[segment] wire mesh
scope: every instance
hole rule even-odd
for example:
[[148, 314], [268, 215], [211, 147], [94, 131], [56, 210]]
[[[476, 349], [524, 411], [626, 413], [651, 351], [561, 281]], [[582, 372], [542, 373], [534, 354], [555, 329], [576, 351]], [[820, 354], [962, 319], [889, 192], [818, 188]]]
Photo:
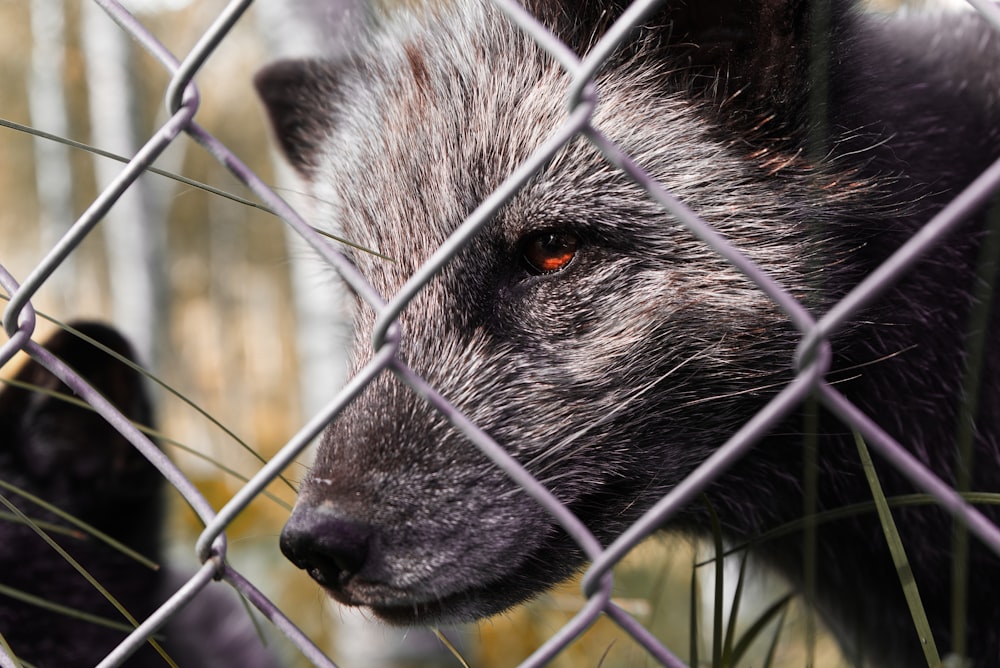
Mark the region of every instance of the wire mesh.
[[[916, 262], [962, 224], [971, 212], [1000, 189], [1000, 162], [993, 165], [873, 273], [818, 319], [780, 285], [670, 193], [591, 123], [596, 101], [595, 75], [618, 46], [659, 3], [652, 0], [635, 2], [581, 60], [514, 1], [495, 0], [495, 4], [556, 59], [571, 77], [565, 120], [546, 142], [468, 217], [396, 294], [385, 300], [327, 238], [319, 234], [221, 142], [195, 121], [202, 97], [193, 79], [251, 5], [251, 0], [236, 0], [227, 5], [183, 59], [172, 54], [147, 27], [114, 0], [94, 0], [115, 22], [153, 56], [172, 77], [164, 97], [169, 117], [29, 275], [20, 284], [0, 265], [0, 284], [10, 297], [2, 321], [9, 338], [0, 349], [0, 368], [22, 350], [67, 384], [148, 458], [194, 510], [205, 526], [196, 546], [203, 567], [99, 665], [119, 665], [154, 634], [168, 618], [214, 579], [223, 580], [243, 594], [318, 667], [334, 663], [245, 577], [227, 562], [226, 530], [251, 501], [258, 497], [379, 374], [391, 372], [427, 401], [555, 518], [592, 561], [582, 582], [588, 603], [522, 665], [539, 666], [554, 658], [602, 615], [609, 616], [664, 666], [682, 666], [686, 664], [611, 599], [611, 569], [644, 538], [648, 537], [754, 446], [779, 421], [813, 394], [910, 480], [968, 526], [979, 539], [1000, 555], [1000, 529], [848, 400], [824, 377], [830, 362], [830, 337], [911, 270]], [[602, 546], [585, 525], [502, 447], [438, 393], [437, 389], [399, 359], [397, 354], [403, 335], [396, 322], [404, 309], [554, 154], [581, 135], [690, 231], [739, 270], [780, 307], [801, 334], [796, 377], [708, 459], [608, 547]], [[32, 338], [37, 323], [31, 300], [61, 264], [75, 252], [115, 202], [166, 149], [182, 135], [192, 138], [231, 172], [311, 246], [378, 315], [374, 338], [377, 352], [364, 368], [222, 507], [216, 511], [185, 475], [111, 404]], [[998, 26], [996, 5], [979, 2], [976, 8]], [[0, 665], [13, 665], [11, 659], [0, 654]]]

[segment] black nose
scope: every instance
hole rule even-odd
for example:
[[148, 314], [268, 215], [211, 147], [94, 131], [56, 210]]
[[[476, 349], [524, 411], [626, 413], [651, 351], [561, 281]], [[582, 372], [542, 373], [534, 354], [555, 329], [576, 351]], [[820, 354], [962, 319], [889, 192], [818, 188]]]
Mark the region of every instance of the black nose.
[[285, 556], [298, 567], [307, 571], [312, 578], [325, 587], [336, 589], [364, 567], [369, 553], [369, 543], [372, 532], [371, 525], [339, 517], [329, 509], [306, 506], [300, 506], [295, 509], [282, 531], [280, 539], [280, 547]]

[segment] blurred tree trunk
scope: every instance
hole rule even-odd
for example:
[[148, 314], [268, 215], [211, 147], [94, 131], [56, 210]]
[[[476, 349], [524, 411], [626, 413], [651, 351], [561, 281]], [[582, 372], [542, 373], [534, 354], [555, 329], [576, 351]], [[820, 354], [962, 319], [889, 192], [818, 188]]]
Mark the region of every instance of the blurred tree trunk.
[[[290, 269], [296, 316], [296, 344], [300, 367], [300, 392], [303, 415], [312, 416], [331, 400], [345, 379], [353, 316], [348, 310], [344, 296], [345, 290], [320, 263], [315, 254], [291, 228], [286, 228], [289, 253], [292, 259]], [[288, 2], [260, 2], [255, 7], [256, 15], [269, 52], [276, 58], [334, 56], [349, 52], [353, 40], [364, 34], [370, 11], [368, 0], [288, 0]], [[309, 208], [308, 201], [293, 194], [301, 189], [284, 160], [276, 159], [275, 173], [278, 185], [289, 189], [291, 196], [284, 195], [299, 212], [306, 212]], [[331, 221], [311, 221], [329, 232]]]
[[[155, 367], [162, 355], [167, 298], [165, 265], [166, 221], [163, 211], [157, 211], [143, 176], [132, 185], [114, 205], [102, 223], [106, 249], [114, 320], [132, 339], [144, 361]], [[136, 90], [130, 64], [133, 57], [131, 40], [94, 2], [83, 2], [81, 8], [81, 42], [85, 60], [91, 128], [91, 141], [95, 146], [127, 156], [133, 156], [140, 144], [139, 137]], [[115, 178], [123, 167], [118, 163], [95, 156], [95, 173], [98, 186], [103, 188]]]
[[[65, 138], [70, 133], [64, 86], [65, 22], [65, 8], [62, 0], [31, 0], [30, 7], [32, 42], [31, 69], [27, 80], [30, 126]], [[50, 140], [35, 137], [34, 143], [36, 184], [39, 212], [39, 231], [42, 248], [46, 252], [54, 246], [74, 221], [72, 175], [69, 151], [66, 146]], [[70, 256], [48, 282], [46, 296], [61, 313], [75, 301], [74, 258]]]

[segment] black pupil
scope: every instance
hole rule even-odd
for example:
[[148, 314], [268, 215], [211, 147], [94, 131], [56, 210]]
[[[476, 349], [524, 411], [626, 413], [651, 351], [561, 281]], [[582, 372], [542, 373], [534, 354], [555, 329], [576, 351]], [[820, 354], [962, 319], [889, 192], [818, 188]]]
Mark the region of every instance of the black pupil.
[[578, 242], [575, 236], [560, 232], [546, 231], [537, 234], [530, 238], [525, 246], [524, 255], [525, 260], [532, 269], [541, 273], [549, 273], [560, 270], [567, 266], [574, 256], [577, 248]]
[[546, 233], [541, 236], [538, 243], [542, 251], [549, 254], [555, 255], [563, 253], [570, 245], [565, 238], [554, 233]]

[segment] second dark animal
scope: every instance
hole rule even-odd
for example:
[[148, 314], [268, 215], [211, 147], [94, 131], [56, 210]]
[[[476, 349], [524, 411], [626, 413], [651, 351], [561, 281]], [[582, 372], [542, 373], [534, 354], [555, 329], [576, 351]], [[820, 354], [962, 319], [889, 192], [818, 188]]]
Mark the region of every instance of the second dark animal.
[[[72, 397], [70, 389], [34, 360], [29, 360], [13, 378], [18, 383], [0, 390], [0, 480], [38, 497], [103, 532], [156, 563], [161, 562], [165, 483], [163, 477], [131, 444], [94, 411], [49, 394], [53, 392]], [[129, 626], [122, 614], [89, 582], [29, 526], [9, 514], [0, 518], [0, 584], [14, 592], [0, 592], [0, 633], [19, 659], [41, 668], [90, 668], [99, 662], [127, 636]], [[277, 668], [278, 662], [264, 646], [235, 594], [213, 583], [177, 614], [156, 636], [169, 656], [182, 668]], [[141, 622], [183, 584], [185, 577], [169, 568], [151, 569], [12, 491], [0, 489], [0, 493], [36, 523], [41, 523], [46, 532], [132, 615]], [[152, 408], [143, 375], [88, 342], [62, 330], [45, 342], [46, 348], [69, 365], [135, 423], [152, 425]], [[73, 323], [73, 328], [133, 362], [133, 348], [118, 332], [100, 323]], [[166, 661], [147, 644], [124, 663], [128, 667], [167, 666]]]

